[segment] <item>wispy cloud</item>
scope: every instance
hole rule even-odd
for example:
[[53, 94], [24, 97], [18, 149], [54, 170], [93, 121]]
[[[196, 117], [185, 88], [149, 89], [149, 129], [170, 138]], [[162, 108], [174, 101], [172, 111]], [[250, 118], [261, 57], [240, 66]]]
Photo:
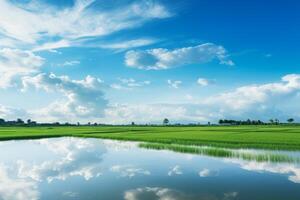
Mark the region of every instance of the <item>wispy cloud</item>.
[[216, 83], [217, 82], [213, 79], [198, 78], [197, 82], [199, 85], [204, 87], [205, 86], [211, 85]]
[[182, 83], [182, 81], [178, 80], [173, 81], [169, 79], [170, 80], [167, 80], [168, 85], [173, 88], [178, 89], [179, 87]]
[[63, 63], [57, 65], [62, 67], [66, 66], [72, 66], [80, 64], [80, 61], [76, 60], [72, 60], [70, 61], [66, 61]]
[[136, 39], [132, 40], [116, 42], [107, 44], [100, 44], [99, 47], [107, 49], [118, 50], [118, 51], [130, 49], [138, 47], [145, 46], [153, 44], [157, 42], [157, 40], [153, 39]]
[[119, 82], [118, 83], [114, 83], [110, 85], [111, 88], [119, 90], [130, 90], [134, 88], [142, 87], [143, 86], [149, 85], [152, 83], [149, 81], [138, 81], [132, 78], [127, 78], [129, 79], [123, 78], [119, 78]]
[[230, 60], [227, 52], [224, 47], [220, 46], [210, 43], [200, 45], [181, 48], [176, 49], [172, 50], [159, 48], [157, 49], [152, 49], [143, 51], [139, 51], [133, 50], [127, 52], [125, 56], [125, 62], [128, 67], [149, 70], [160, 70], [172, 68], [181, 66], [189, 64], [201, 64], [209, 62], [215, 59], [219, 60], [220, 64], [223, 64], [231, 66], [235, 64]]
[[73, 43], [78, 43], [79, 39], [104, 36], [122, 30], [137, 27], [152, 19], [158, 19], [170, 17], [172, 15], [161, 3], [146, 0], [134, 2], [128, 5], [113, 9], [97, 11], [94, 7], [95, 0], [76, 0], [73, 7], [55, 7], [44, 3], [33, 1], [26, 3], [16, 3], [12, 1], [2, 0], [0, 3], [0, 34], [6, 38], [6, 44], [13, 45], [15, 39], [19, 44], [23, 43], [30, 45], [35, 46], [35, 50], [41, 50], [52, 49], [70, 46]]

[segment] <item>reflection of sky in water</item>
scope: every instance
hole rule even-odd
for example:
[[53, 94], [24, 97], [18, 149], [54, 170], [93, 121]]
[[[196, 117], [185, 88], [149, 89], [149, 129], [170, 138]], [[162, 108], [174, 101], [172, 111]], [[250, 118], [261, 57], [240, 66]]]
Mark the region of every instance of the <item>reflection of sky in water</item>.
[[226, 159], [176, 153], [168, 151], [147, 150], [138, 148], [136, 143], [105, 140], [73, 138], [56, 138], [48, 139], [20, 141], [9, 141], [0, 143], [0, 199], [6, 200], [41, 199], [124, 199], [128, 200], [149, 199], [173, 200], [184, 199], [222, 200], [239, 199], [288, 199], [300, 199], [300, 165], [296, 164], [247, 161], [236, 159]]

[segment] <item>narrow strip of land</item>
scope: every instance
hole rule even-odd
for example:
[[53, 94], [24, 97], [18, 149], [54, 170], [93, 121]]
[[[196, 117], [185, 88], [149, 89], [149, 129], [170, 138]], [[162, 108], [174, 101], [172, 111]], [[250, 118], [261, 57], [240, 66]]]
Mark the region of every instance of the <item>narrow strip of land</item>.
[[77, 126], [64, 127], [60, 126], [54, 127], [0, 127], [0, 140], [25, 139], [31, 139], [68, 136], [111, 139], [137, 141], [173, 144], [196, 145], [202, 145], [219, 147], [238, 148], [256, 148], [271, 149], [294, 150], [300, 150], [300, 126], [286, 125], [279, 125], [269, 126], [265, 125], [263, 126], [213, 126], [207, 127], [203, 126], [193, 127], [152, 127], [130, 126]]

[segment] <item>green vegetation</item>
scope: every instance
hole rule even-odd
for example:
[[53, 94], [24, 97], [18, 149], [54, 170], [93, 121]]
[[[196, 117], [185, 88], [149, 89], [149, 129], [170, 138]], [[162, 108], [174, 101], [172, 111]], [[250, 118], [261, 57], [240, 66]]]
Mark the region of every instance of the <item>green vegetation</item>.
[[142, 143], [138, 145], [143, 148], [149, 149], [164, 150], [170, 150], [175, 152], [186, 153], [198, 154], [202, 155], [206, 155], [214, 157], [233, 158], [237, 158], [250, 161], [254, 160], [258, 162], [270, 162], [283, 163], [281, 162], [288, 163], [298, 163], [300, 162], [300, 158], [296, 157], [292, 157], [288, 155], [284, 154], [274, 153], [252, 153], [242, 152], [230, 149], [218, 148], [212, 147], [208, 147], [192, 146], [173, 144], [151, 143]]
[[100, 138], [124, 140], [149, 142], [156, 143], [172, 144], [191, 145], [201, 145], [217, 147], [238, 148], [256, 148], [271, 149], [294, 150], [300, 150], [300, 126], [294, 125], [266, 125], [256, 126], [252, 125], [250, 126], [206, 126], [188, 127], [158, 126], [154, 127], [140, 126], [61, 126], [41, 127], [37, 126], [31, 127], [0, 127], [0, 140], [21, 139], [30, 139], [50, 137], [71, 136]]

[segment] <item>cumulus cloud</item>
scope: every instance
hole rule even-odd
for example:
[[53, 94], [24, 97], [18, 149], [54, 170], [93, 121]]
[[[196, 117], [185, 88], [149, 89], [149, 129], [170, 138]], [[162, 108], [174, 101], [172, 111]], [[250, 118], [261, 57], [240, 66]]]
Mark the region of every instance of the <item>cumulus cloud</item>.
[[168, 85], [173, 88], [178, 89], [179, 87], [182, 83], [182, 81], [178, 80], [173, 81], [169, 79], [170, 80], [167, 80]]
[[13, 85], [16, 81], [15, 79], [20, 78], [18, 77], [31, 74], [37, 72], [43, 64], [44, 63], [44, 59], [42, 57], [38, 56], [33, 53], [29, 51], [18, 50], [18, 49], [4, 48], [0, 49], [0, 88], [5, 88]]
[[150, 81], [138, 81], [132, 78], [119, 78], [119, 83], [114, 83], [110, 85], [111, 88], [119, 90], [125, 89], [126, 90], [130, 90], [134, 88], [140, 87], [148, 85], [152, 84], [151, 83]]
[[103, 122], [115, 124], [124, 124], [129, 123], [133, 121], [139, 123], [162, 123], [162, 120], [167, 117], [173, 122], [192, 122], [207, 121], [207, 114], [201, 109], [197, 106], [184, 104], [114, 104], [105, 110], [105, 118], [102, 119]]
[[235, 64], [230, 60], [227, 52], [224, 47], [220, 46], [210, 43], [206, 43], [200, 45], [181, 48], [172, 50], [160, 48], [141, 51], [132, 50], [127, 52], [125, 56], [125, 62], [128, 67], [149, 70], [160, 70], [172, 68], [181, 66], [189, 64], [201, 64], [209, 62], [216, 59], [222, 64], [231, 66]]
[[205, 87], [203, 86], [207, 86], [210, 85], [215, 84], [216, 81], [212, 79], [198, 78], [197, 82], [199, 85]]
[[[114, 8], [103, 10], [95, 9], [95, 0], [76, 0], [73, 6], [69, 7], [56, 7], [49, 4], [34, 1], [17, 3], [13, 1], [4, 0], [0, 2], [0, 34], [7, 38], [12, 38], [20, 43], [24, 43], [28, 45], [36, 46], [37, 49], [42, 50], [69, 46], [72, 42], [78, 42], [78, 39], [92, 37], [97, 37], [107, 35], [122, 30], [137, 27], [150, 20], [170, 17], [171, 13], [162, 5], [156, 2], [147, 0], [134, 2], [119, 8]], [[13, 44], [11, 39], [5, 43]], [[44, 47], [39, 49], [39, 45]], [[50, 43], [46, 41], [52, 41]]]
[[35, 87], [35, 88], [44, 90], [49, 92], [53, 91], [57, 91], [61, 92], [64, 97], [61, 101], [59, 100], [42, 109], [40, 109], [34, 113], [34, 114], [40, 118], [46, 118], [50, 120], [65, 119], [69, 121], [74, 120], [78, 118], [101, 117], [103, 116], [103, 112], [107, 105], [107, 101], [104, 97], [103, 90], [102, 92], [103, 87], [102, 80], [89, 76], [82, 80], [73, 80], [66, 76], [57, 76], [53, 74], [43, 74], [45, 73], [32, 77], [23, 77], [22, 82], [25, 91], [30, 87]]
[[201, 122], [216, 121], [222, 118], [238, 118], [245, 117], [255, 119], [267, 120], [275, 116], [285, 120], [289, 117], [294, 117], [300, 119], [299, 110], [297, 106], [300, 99], [300, 75], [296, 74], [290, 74], [282, 77], [282, 81], [257, 85], [248, 85], [240, 87], [228, 92], [224, 92], [199, 99], [193, 98], [189, 103], [181, 104], [180, 103], [168, 104], [159, 103], [155, 104], [115, 104], [105, 111], [106, 115], [106, 120], [111, 123], [129, 123], [133, 121], [141, 123], [160, 123], [163, 118], [167, 117], [173, 122]]
[[234, 91], [222, 93], [216, 96], [210, 97], [206, 100], [206, 104], [211, 104], [219, 105], [223, 107], [228, 107], [231, 109], [240, 111], [248, 109], [255, 105], [268, 106], [269, 103], [276, 104], [276, 100], [278, 97], [281, 102], [279, 105], [281, 104], [283, 99], [290, 96], [297, 95], [300, 90], [300, 74], [290, 74], [282, 77], [281, 82], [272, 83], [257, 85], [252, 85], [240, 87], [234, 90]]

